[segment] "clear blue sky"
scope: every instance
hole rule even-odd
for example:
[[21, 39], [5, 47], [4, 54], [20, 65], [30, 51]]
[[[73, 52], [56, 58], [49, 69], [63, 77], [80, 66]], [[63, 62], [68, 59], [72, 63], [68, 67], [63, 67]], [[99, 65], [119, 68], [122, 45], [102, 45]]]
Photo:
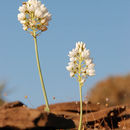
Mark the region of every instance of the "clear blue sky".
[[[78, 100], [79, 98], [78, 84], [75, 79], [69, 78], [69, 72], [65, 68], [69, 61], [68, 52], [74, 48], [77, 41], [81, 41], [85, 42], [90, 51], [96, 65], [96, 77], [89, 77], [83, 88], [83, 96], [85, 96], [88, 90], [95, 84], [99, 81], [111, 75], [122, 75], [130, 73], [130, 0], [48, 0], [42, 1], [48, 9], [52, 15], [52, 19], [49, 26], [47, 31], [42, 33], [42, 34], [38, 39], [39, 54], [43, 76], [50, 104], [51, 103]], [[1, 1], [0, 8], [0, 82], [6, 81], [6, 87], [5, 92], [7, 92], [6, 100], [11, 101], [19, 100], [23, 102], [31, 108], [30, 102], [23, 97], [27, 95], [30, 101], [34, 107], [44, 104], [41, 86], [37, 69], [35, 54], [34, 49], [34, 45], [33, 38], [26, 32], [22, 30], [22, 26], [17, 19], [18, 9], [22, 4], [23, 0], [5, 0]], [[53, 100], [53, 96], [57, 97]], [[8, 91], [13, 91], [9, 94]]]

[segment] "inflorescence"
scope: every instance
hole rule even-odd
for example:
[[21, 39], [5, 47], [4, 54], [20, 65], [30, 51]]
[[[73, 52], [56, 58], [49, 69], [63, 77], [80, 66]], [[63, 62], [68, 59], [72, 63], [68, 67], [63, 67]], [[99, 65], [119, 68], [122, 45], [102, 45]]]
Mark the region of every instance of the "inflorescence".
[[19, 12], [18, 17], [18, 19], [23, 26], [23, 28], [25, 31], [29, 31], [31, 34], [32, 36], [33, 34], [34, 30], [38, 36], [39, 34], [40, 33], [47, 30], [48, 23], [51, 19], [51, 15], [48, 11], [46, 7], [45, 8], [44, 4], [41, 4], [41, 2], [37, 0], [28, 0], [28, 1], [23, 3], [23, 5], [19, 7], [20, 14]]
[[86, 47], [85, 43], [81, 42], [77, 42], [76, 45], [75, 49], [72, 49], [72, 51], [70, 51], [68, 56], [70, 57], [70, 62], [69, 62], [67, 67], [66, 68], [69, 72], [70, 70], [70, 77], [74, 77], [79, 81], [77, 82], [81, 83], [81, 86], [83, 86], [84, 82], [85, 82], [87, 77], [89, 76], [93, 76], [95, 75], [95, 71], [94, 66], [95, 66], [93, 62], [92, 58], [90, 58], [90, 53], [89, 49], [86, 49]]

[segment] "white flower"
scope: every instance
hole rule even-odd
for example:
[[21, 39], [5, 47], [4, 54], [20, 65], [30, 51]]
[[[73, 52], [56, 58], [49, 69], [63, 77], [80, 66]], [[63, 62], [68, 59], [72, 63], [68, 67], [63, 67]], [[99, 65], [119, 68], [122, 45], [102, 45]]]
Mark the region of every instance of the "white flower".
[[37, 2], [39, 1], [35, 0], [28, 0], [28, 3], [33, 5], [37, 5]]
[[41, 17], [42, 16], [42, 12], [39, 8], [35, 10], [35, 16], [37, 17]]
[[24, 13], [20, 13], [19, 15], [18, 13], [18, 20], [20, 21], [25, 19], [25, 14]]
[[41, 21], [42, 24], [46, 22], [45, 18], [44, 20], [43, 18]]
[[88, 69], [94, 69], [94, 65], [95, 66], [93, 63], [88, 65]]
[[78, 49], [83, 48], [81, 50], [85, 49], [86, 46], [85, 43], [81, 42], [77, 42], [76, 45], [76, 49]]
[[73, 62], [77, 60], [76, 59], [75, 57], [71, 57], [70, 60], [71, 61]]
[[25, 24], [27, 22], [25, 20], [21, 20], [20, 22], [21, 24]]
[[67, 66], [66, 68], [68, 71], [72, 71], [73, 67], [74, 66], [69, 65], [71, 66]]
[[46, 7], [42, 4], [40, 7], [41, 11], [45, 13], [47, 12], [47, 11]]
[[91, 69], [89, 70], [88, 71], [88, 75], [90, 76], [94, 76], [95, 74], [95, 70]]
[[85, 60], [85, 64], [88, 66], [91, 62], [92, 64], [92, 59], [89, 58]]
[[89, 54], [89, 50], [83, 49], [85, 50], [81, 52], [83, 53], [81, 53], [83, 58], [85, 59], [89, 57], [90, 53]]
[[75, 57], [76, 53], [77, 55], [77, 50], [73, 49], [74, 50], [70, 51], [68, 56], [71, 57]]
[[40, 8], [41, 5], [41, 1], [38, 1], [37, 4]]
[[47, 13], [44, 13], [43, 17], [48, 17], [49, 13], [50, 12], [45, 12]]
[[68, 56], [70, 57], [70, 62], [69, 62], [67, 67], [66, 68], [69, 72], [70, 70], [70, 77], [74, 77], [75, 76], [81, 85], [82, 86], [86, 80], [87, 76], [93, 76], [95, 75], [95, 71], [94, 67], [95, 65], [90, 57], [90, 53], [89, 49], [86, 49], [86, 47], [85, 43], [81, 42], [77, 42], [76, 45], [75, 49], [72, 49], [72, 51], [70, 51]]
[[85, 49], [86, 58], [87, 57], [89, 57], [90, 53], [89, 49], [87, 50]]
[[22, 6], [20, 6], [18, 10], [22, 13], [25, 13], [26, 9], [26, 6], [24, 5]]
[[27, 5], [27, 8], [29, 12], [34, 12], [35, 10], [34, 6], [32, 5]]
[[69, 62], [68, 65], [73, 67], [74, 69], [75, 64], [73, 62]]
[[27, 31], [27, 26], [23, 25], [23, 30]]

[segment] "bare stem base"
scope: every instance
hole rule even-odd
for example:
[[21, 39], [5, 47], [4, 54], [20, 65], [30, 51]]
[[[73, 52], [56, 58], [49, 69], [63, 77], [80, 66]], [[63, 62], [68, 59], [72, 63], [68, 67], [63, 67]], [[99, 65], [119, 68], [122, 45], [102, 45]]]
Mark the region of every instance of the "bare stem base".
[[80, 97], [80, 117], [79, 126], [78, 130], [81, 130], [82, 126], [82, 87], [83, 86], [79, 85]]

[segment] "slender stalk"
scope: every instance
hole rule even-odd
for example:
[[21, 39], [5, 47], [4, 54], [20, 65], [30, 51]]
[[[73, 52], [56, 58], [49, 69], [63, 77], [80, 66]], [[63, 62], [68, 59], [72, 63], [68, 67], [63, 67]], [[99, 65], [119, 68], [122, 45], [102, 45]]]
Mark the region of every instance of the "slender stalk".
[[79, 86], [80, 96], [80, 117], [79, 126], [78, 130], [81, 130], [82, 126], [82, 87], [80, 83], [79, 82]]
[[43, 80], [43, 78], [40, 65], [39, 57], [38, 53], [37, 40], [35, 31], [34, 30], [34, 34], [33, 38], [34, 36], [35, 50], [36, 55], [37, 65], [38, 69], [41, 83], [42, 87], [42, 89], [45, 101], [46, 106], [45, 111], [49, 112], [50, 111], [48, 101], [46, 92]]
[[79, 126], [78, 130], [81, 130], [82, 126], [82, 88], [83, 84], [81, 82], [81, 70], [82, 64], [82, 60], [81, 53], [79, 57], [79, 61], [78, 70], [79, 68], [78, 77], [79, 86], [80, 98], [80, 115]]

